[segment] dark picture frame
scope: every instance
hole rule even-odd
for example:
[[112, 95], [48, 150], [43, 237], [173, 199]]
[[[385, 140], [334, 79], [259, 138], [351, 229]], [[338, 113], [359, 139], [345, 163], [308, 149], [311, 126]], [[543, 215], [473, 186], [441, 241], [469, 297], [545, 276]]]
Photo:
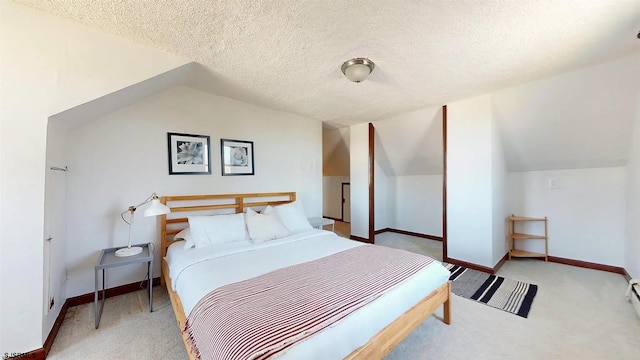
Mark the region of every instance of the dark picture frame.
[[204, 175], [211, 174], [210, 157], [210, 137], [205, 135], [201, 135], [167, 132], [168, 146], [169, 175]]
[[221, 164], [222, 176], [254, 175], [254, 147], [252, 141], [248, 141], [229, 139], [221, 139]]

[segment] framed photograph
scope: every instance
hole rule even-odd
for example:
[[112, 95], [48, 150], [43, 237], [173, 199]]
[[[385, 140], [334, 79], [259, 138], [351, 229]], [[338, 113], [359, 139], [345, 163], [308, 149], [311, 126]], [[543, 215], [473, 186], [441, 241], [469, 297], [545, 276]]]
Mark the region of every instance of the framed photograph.
[[185, 175], [198, 175], [211, 174], [210, 161], [210, 137], [203, 135], [184, 134], [178, 133], [168, 133], [168, 141], [169, 175], [176, 175], [180, 174]]
[[234, 175], [254, 175], [254, 166], [253, 143], [252, 141], [246, 141], [227, 139], [221, 139], [221, 154], [222, 174], [223, 176]]

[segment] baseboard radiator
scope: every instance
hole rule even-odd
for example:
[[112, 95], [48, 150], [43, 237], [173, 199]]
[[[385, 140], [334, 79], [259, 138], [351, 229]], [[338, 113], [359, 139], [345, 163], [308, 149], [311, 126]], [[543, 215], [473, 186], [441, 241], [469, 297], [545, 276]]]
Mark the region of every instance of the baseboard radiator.
[[631, 302], [637, 314], [640, 318], [640, 279], [632, 279], [629, 281], [629, 285], [627, 289], [626, 294], [627, 299]]

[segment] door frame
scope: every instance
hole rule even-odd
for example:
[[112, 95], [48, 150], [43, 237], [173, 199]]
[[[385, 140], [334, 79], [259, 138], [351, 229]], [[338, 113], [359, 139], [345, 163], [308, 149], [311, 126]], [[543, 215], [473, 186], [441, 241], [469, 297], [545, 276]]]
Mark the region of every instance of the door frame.
[[375, 142], [374, 140], [375, 130], [373, 124], [369, 122], [368, 126], [369, 158], [369, 202], [369, 226], [368, 237], [369, 243], [374, 243], [375, 237], [375, 219], [374, 182], [374, 176], [375, 170], [374, 165], [374, 158], [375, 150], [374, 146]]
[[447, 253], [447, 105], [442, 105], [442, 123], [443, 145], [443, 163], [442, 206], [442, 219], [443, 223], [442, 236], [442, 242], [443, 250], [442, 248], [443, 260], [444, 262], [448, 262], [449, 260]]
[[[447, 105], [442, 105], [442, 112], [443, 156], [442, 210], [442, 218], [443, 226], [442, 235], [443, 257], [443, 261], [448, 262], [449, 260], [447, 253]], [[375, 214], [374, 209], [375, 205], [374, 198], [374, 155], [375, 151], [374, 144], [374, 135], [375, 129], [372, 123], [369, 123], [368, 132], [369, 147], [368, 151], [369, 159], [369, 214], [369, 242], [374, 244], [375, 233], [374, 228]]]
[[[344, 205], [345, 201], [344, 190], [345, 185], [349, 185], [350, 187], [350, 182], [342, 182], [341, 185], [341, 221], [344, 222], [345, 222], [344, 215]], [[350, 222], [351, 221], [347, 222], [350, 223]]]

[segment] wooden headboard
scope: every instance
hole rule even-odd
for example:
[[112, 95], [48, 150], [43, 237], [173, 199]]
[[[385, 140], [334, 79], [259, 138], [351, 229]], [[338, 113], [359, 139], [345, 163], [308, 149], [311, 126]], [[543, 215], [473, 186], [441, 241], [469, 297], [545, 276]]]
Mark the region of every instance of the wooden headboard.
[[166, 196], [161, 197], [161, 202], [171, 208], [171, 213], [166, 215], [161, 215], [161, 259], [165, 258], [168, 247], [174, 242], [173, 236], [183, 229], [187, 227], [189, 219], [185, 216], [196, 215], [207, 215], [237, 213], [243, 213], [247, 207], [261, 208], [270, 205], [278, 205], [292, 202], [296, 200], [296, 192], [276, 192], [274, 193], [223, 194]]

